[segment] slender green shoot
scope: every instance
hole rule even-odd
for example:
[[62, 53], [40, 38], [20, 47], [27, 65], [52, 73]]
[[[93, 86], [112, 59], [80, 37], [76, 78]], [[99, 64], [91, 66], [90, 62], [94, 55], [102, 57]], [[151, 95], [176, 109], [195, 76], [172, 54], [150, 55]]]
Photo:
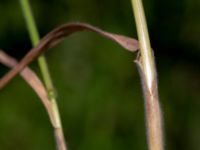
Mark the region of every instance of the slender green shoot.
[[[20, 0], [21, 4], [21, 6], [23, 13], [27, 26], [29, 33], [30, 38], [33, 46], [35, 46], [39, 43], [39, 39], [40, 40], [38, 31], [36, 27], [35, 21], [33, 17], [29, 3], [27, 0]], [[45, 58], [42, 54], [38, 59], [39, 66], [41, 71], [44, 82], [47, 89], [51, 91], [52, 89], [53, 91], [53, 86], [49, 71], [48, 70], [48, 66]]]
[[157, 87], [157, 82], [156, 71], [153, 52], [151, 48], [148, 32], [147, 25], [145, 18], [142, 2], [142, 0], [131, 0], [136, 23], [136, 26], [139, 39], [140, 47], [140, 54], [141, 54], [136, 62], [138, 64], [142, 82], [143, 80], [143, 91], [145, 99], [145, 107], [147, 134], [148, 144], [149, 150], [164, 150], [163, 141], [162, 116], [159, 101]]
[[[67, 149], [66, 146], [63, 133], [60, 117], [55, 94], [54, 89], [54, 88], [50, 75], [45, 57], [43, 55], [38, 58], [38, 60], [39, 66], [41, 71], [44, 82], [48, 93], [49, 98], [51, 101], [53, 114], [55, 122], [54, 129], [54, 131], [57, 143], [57, 149], [60, 150], [65, 150]], [[36, 46], [39, 42], [40, 39], [39, 36], [36, 26], [31, 10], [28, 0], [20, 0], [22, 10], [27, 26], [32, 44], [34, 46]]]

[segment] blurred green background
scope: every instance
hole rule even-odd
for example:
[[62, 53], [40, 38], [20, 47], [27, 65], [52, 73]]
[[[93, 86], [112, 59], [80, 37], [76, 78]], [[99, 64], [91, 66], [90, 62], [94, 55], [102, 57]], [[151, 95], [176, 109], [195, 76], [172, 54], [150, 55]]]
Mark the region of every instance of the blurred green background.
[[[145, 127], [143, 98], [140, 81], [136, 66], [133, 61], [137, 55], [125, 51], [119, 46], [92, 33], [85, 33], [77, 33], [69, 37], [46, 54], [51, 74], [56, 88], [63, 126], [67, 143], [70, 150], [147, 150]], [[148, 23], [149, 30], [152, 46], [155, 52], [159, 82], [159, 94], [163, 112], [166, 147], [166, 150], [200, 150], [200, 49], [200, 0], [170, 0], [166, 1], [154, 0], [143, 0]], [[18, 76], [1, 91], [0, 96], [0, 150], [55, 150], [54, 135], [47, 115], [37, 96], [25, 82]], [[32, 6], [36, 21], [41, 37], [58, 25], [71, 21], [78, 21], [90, 23], [99, 27], [105, 30], [130, 36], [137, 37], [136, 34], [135, 24], [132, 13], [130, 0], [34, 0], [29, 1]], [[0, 48], [4, 49], [9, 54], [19, 60], [32, 48], [20, 6], [19, 1], [0, 0]], [[0, 75], [3, 76], [9, 69], [0, 64]], [[31, 64], [32, 68], [40, 75], [37, 63], [36, 61]]]

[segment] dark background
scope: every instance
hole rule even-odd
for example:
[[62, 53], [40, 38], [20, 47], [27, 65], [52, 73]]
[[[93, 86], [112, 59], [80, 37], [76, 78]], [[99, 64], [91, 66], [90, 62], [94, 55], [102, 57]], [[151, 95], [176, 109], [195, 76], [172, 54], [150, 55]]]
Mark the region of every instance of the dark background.
[[[70, 150], [143, 150], [147, 149], [145, 128], [143, 98], [140, 81], [136, 66], [133, 61], [137, 55], [125, 51], [119, 46], [92, 33], [88, 33], [84, 32], [75, 34], [67, 38], [60, 44], [49, 51], [46, 55], [50, 70], [58, 96], [58, 101], [66, 139]], [[159, 84], [159, 92], [161, 105], [163, 110], [166, 150], [200, 150], [200, 49], [200, 0], [170, 0], [166, 1], [154, 0], [143, 0], [148, 24], [151, 41], [155, 54], [157, 65]], [[11, 150], [15, 149], [24, 150], [54, 150], [55, 146], [53, 132], [47, 115], [37, 96], [25, 82], [18, 76], [13, 80], [0, 92], [0, 150]], [[131, 8], [130, 0], [30, 0], [41, 37], [58, 25], [71, 21], [77, 21], [86, 22], [98, 26], [105, 30], [126, 35], [137, 38], [136, 33], [135, 24]], [[32, 48], [20, 6], [19, 1], [0, 0], [0, 48], [4, 49], [7, 53], [19, 60]], [[9, 69], [0, 64], [0, 73], [2, 77]], [[40, 75], [36, 60], [30, 66]]]

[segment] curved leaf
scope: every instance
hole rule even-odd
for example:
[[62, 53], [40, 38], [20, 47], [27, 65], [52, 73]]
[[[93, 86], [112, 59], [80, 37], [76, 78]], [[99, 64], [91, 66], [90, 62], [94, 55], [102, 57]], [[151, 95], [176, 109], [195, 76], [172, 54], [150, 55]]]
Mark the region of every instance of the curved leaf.
[[104, 31], [98, 28], [88, 24], [82, 23], [67, 23], [69, 24], [60, 25], [62, 26], [58, 27], [46, 35], [46, 36], [42, 38], [37, 46], [31, 49], [25, 57], [9, 72], [0, 80], [0, 89], [1, 89], [18, 73], [26, 66], [38, 56], [45, 51], [52, 47], [58, 43], [65, 37], [75, 32], [80, 31], [86, 30], [94, 32], [117, 43], [127, 50], [131, 52], [134, 52], [138, 50], [139, 48], [139, 44], [137, 40], [124, 36], [107, 32]]

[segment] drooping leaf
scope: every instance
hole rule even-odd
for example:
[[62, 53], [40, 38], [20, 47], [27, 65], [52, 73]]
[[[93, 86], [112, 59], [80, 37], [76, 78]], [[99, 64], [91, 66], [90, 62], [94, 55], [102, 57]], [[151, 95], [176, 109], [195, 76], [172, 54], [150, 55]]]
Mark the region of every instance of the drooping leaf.
[[[56, 124], [55, 123], [54, 119], [51, 105], [51, 101], [48, 99], [48, 95], [46, 90], [43, 84], [35, 73], [29, 67], [25, 67], [20, 73], [20, 74], [22, 77], [30, 86], [36, 93], [39, 97], [45, 108], [46, 109], [51, 121], [52, 125]], [[9, 56], [1, 50], [0, 51], [0, 63], [1, 63], [8, 67], [12, 68], [16, 66], [17, 65], [17, 61], [13, 58], [10, 56]]]
[[42, 53], [55, 45], [61, 41], [64, 37], [68, 36], [73, 33], [78, 31], [82, 31], [85, 30], [94, 32], [117, 43], [127, 50], [131, 52], [134, 52], [138, 50], [139, 49], [139, 45], [138, 41], [132, 38], [121, 35], [106, 32], [98, 28], [88, 24], [82, 23], [67, 23], [69, 24], [60, 25], [62, 26], [56, 28], [52, 31], [48, 33], [45, 37], [42, 38], [37, 46], [31, 49], [25, 57], [9, 72], [0, 80], [0, 89], [1, 89], [18, 73], [26, 66], [31, 62], [38, 56]]

